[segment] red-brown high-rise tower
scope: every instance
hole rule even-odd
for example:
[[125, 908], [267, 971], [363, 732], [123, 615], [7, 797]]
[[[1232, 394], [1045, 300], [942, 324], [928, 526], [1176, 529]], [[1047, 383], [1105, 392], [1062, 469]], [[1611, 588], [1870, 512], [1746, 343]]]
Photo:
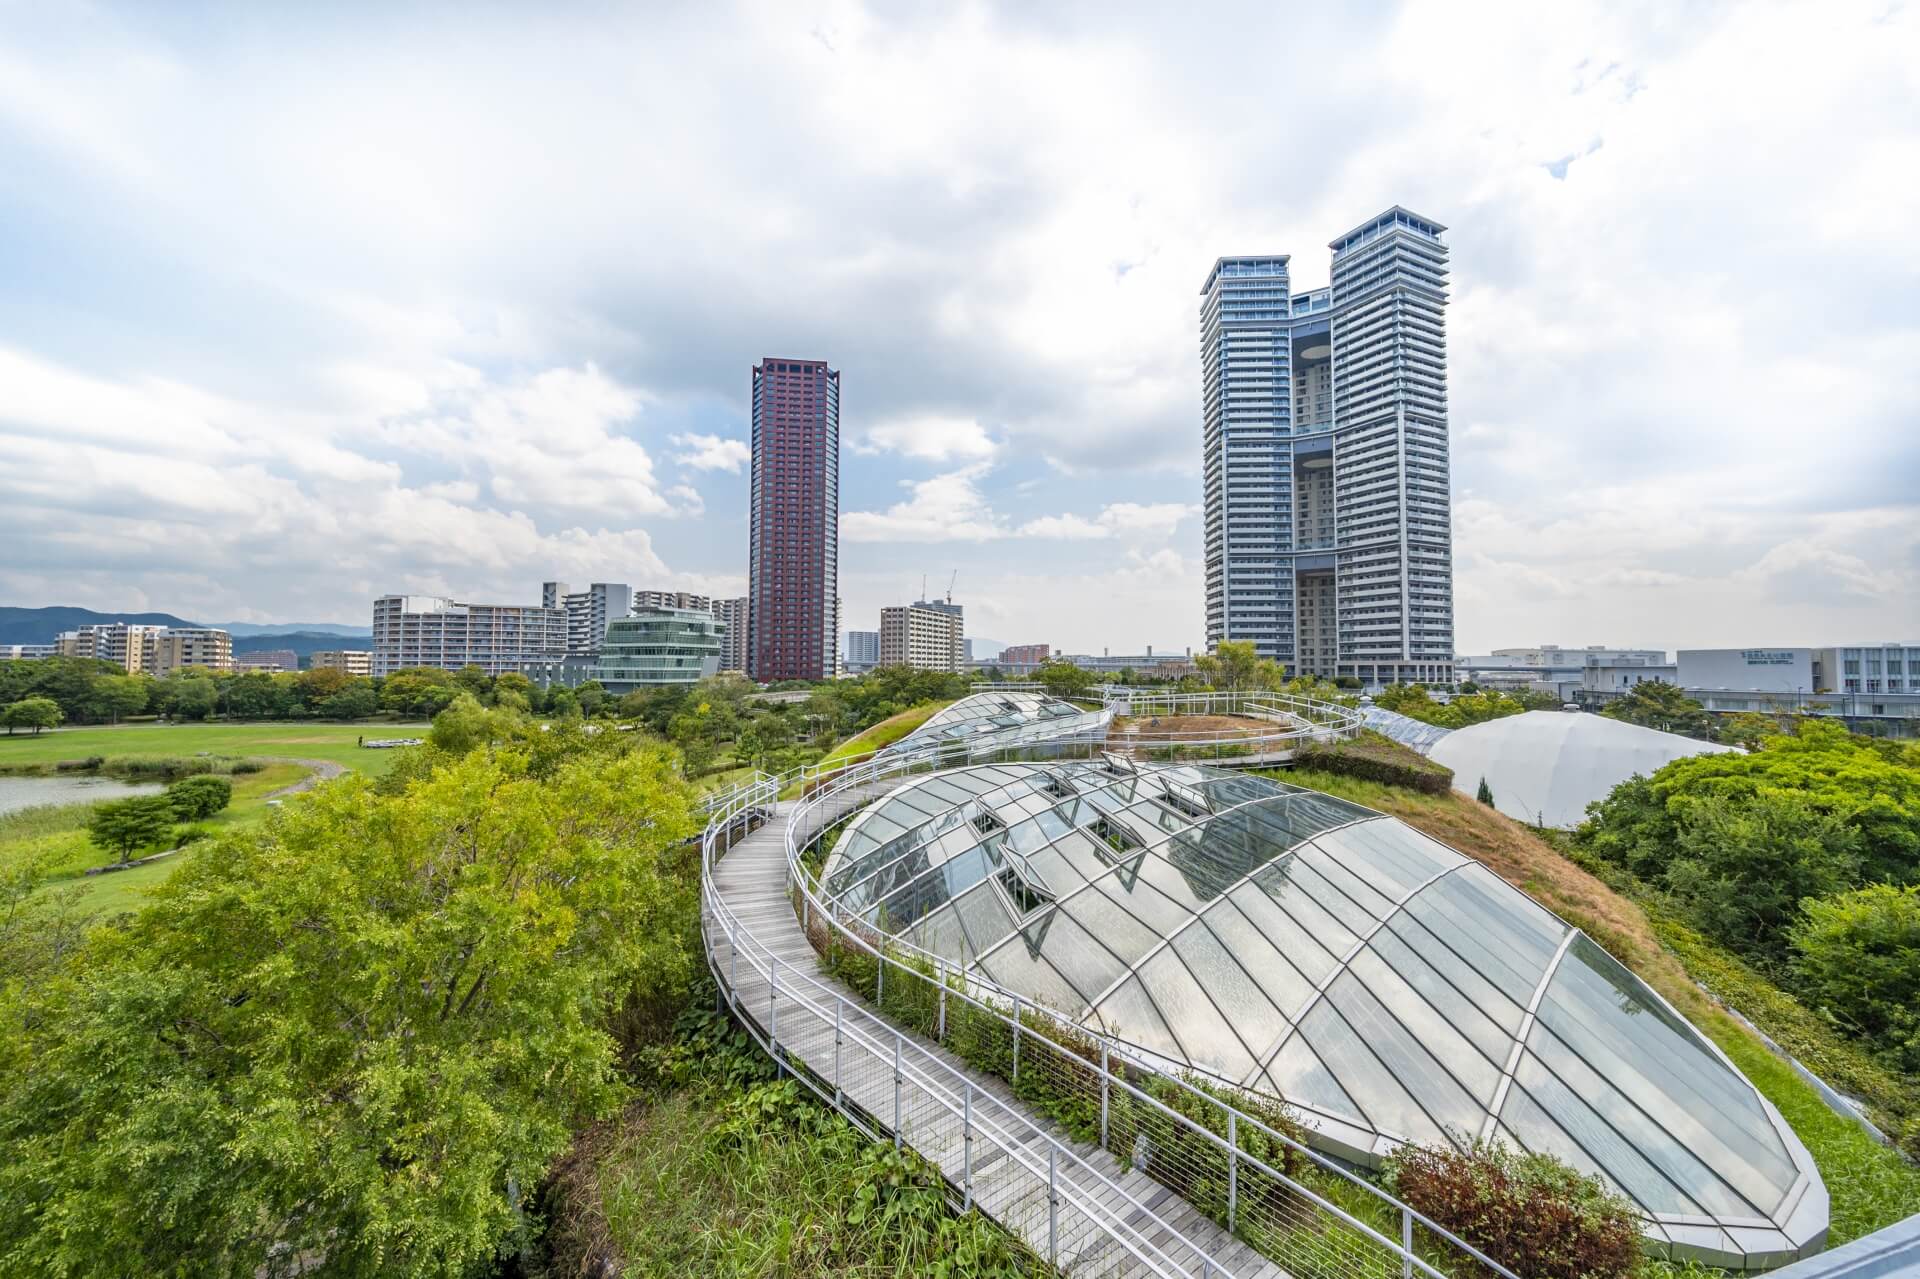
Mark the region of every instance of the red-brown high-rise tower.
[[766, 358], [753, 369], [748, 636], [748, 675], [759, 681], [833, 678], [838, 644], [837, 554], [840, 375], [823, 361]]

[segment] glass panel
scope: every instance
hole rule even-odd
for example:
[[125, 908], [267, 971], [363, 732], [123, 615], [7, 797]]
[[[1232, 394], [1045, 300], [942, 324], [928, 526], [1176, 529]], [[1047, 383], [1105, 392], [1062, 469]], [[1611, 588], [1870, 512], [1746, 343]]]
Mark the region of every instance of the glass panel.
[[951, 904], [922, 918], [905, 936], [910, 942], [928, 952], [956, 962], [962, 966], [970, 964], [974, 957], [974, 952], [968, 943], [955, 910]]
[[1360, 930], [1371, 928], [1374, 922], [1350, 903], [1313, 870], [1300, 864], [1297, 853], [1257, 873], [1253, 881], [1331, 953], [1343, 956], [1358, 942]]
[[[1663, 1178], [1632, 1151], [1624, 1146], [1614, 1148], [1622, 1170], [1633, 1182], [1624, 1182], [1601, 1164], [1528, 1093], [1524, 1085], [1517, 1084], [1509, 1090], [1502, 1109], [1501, 1124], [1523, 1148], [1555, 1155], [1585, 1173], [1609, 1181], [1649, 1214], [1702, 1215], [1704, 1211]], [[1529, 1055], [1523, 1054], [1523, 1069]]]
[[1517, 892], [1478, 866], [1467, 866], [1444, 877], [1414, 897], [1405, 908], [1518, 1005], [1527, 1007], [1565, 928]]
[[1094, 1023], [1121, 1040], [1142, 1046], [1177, 1061], [1187, 1060], [1184, 1051], [1168, 1030], [1164, 1021], [1135, 978], [1129, 978], [1101, 1003]]
[[1002, 904], [989, 880], [976, 887], [957, 900], [957, 910], [975, 952], [986, 952], [1013, 931], [1013, 921], [1006, 907]]
[[1140, 958], [1159, 941], [1160, 935], [1135, 919], [1105, 893], [1096, 889], [1075, 894], [1061, 901], [1059, 908], [1101, 941], [1129, 966]]
[[1390, 919], [1373, 939], [1382, 954], [1388, 954], [1394, 942], [1418, 956], [1466, 997], [1507, 1035], [1517, 1035], [1527, 1011], [1490, 981], [1433, 931], [1403, 910]]
[[[1531, 1035], [1525, 1060], [1533, 1057], [1617, 1136], [1694, 1200], [1714, 1212], [1736, 1217], [1764, 1216], [1778, 1204], [1779, 1191], [1769, 1186], [1764, 1175], [1740, 1158], [1729, 1158], [1717, 1141], [1699, 1151], [1688, 1149], [1683, 1140], [1631, 1104], [1610, 1082], [1577, 1057], [1551, 1032]], [[1550, 1092], [1538, 1082], [1538, 1070], [1522, 1070], [1534, 1095], [1559, 1117]], [[1581, 1133], [1577, 1120], [1561, 1119], [1562, 1126]], [[1596, 1158], [1607, 1159], [1596, 1149]]]
[[1244, 1078], [1257, 1066], [1251, 1052], [1235, 1034], [1193, 978], [1178, 955], [1169, 950], [1162, 950], [1138, 969], [1138, 979], [1159, 1008], [1170, 1029], [1186, 1049], [1186, 1058], [1197, 1066], [1235, 1081]]
[[[1462, 1145], [1473, 1140], [1487, 1112], [1438, 1062], [1433, 1054], [1369, 992], [1350, 970], [1334, 980], [1326, 994], [1367, 1048], [1380, 1059], [1389, 1073], [1418, 1101], [1430, 1120]], [[1455, 1043], [1468, 1057], [1479, 1060], [1470, 1048], [1456, 1038]]]
[[[1124, 867], [1110, 871], [1083, 891], [1103, 893], [1160, 936], [1167, 936], [1191, 917], [1192, 912], [1167, 897], [1130, 870], [1134, 863], [1130, 862]], [[1164, 865], [1149, 853], [1138, 858], [1140, 867], [1161, 866], [1161, 873], [1165, 874]]]
[[[1254, 881], [1234, 891], [1230, 898], [1261, 934], [1313, 984], [1325, 980], [1337, 967], [1337, 958], [1327, 947], [1353, 936], [1316, 908], [1306, 896], [1288, 887], [1277, 866], [1261, 872]], [[1286, 907], [1297, 905], [1308, 911], [1304, 919], [1295, 917]], [[1298, 900], [1288, 901], [1283, 894], [1291, 891]], [[1269, 878], [1279, 883], [1281, 892], [1268, 884]]]
[[1325, 998], [1310, 1010], [1301, 1023], [1301, 1033], [1375, 1130], [1392, 1136], [1432, 1144], [1446, 1144], [1447, 1136], [1372, 1053], [1364, 1041]]
[[1243, 958], [1230, 953], [1201, 920], [1176, 933], [1171, 946], [1227, 1019], [1233, 1029], [1254, 1054], [1264, 1055], [1291, 1026], [1237, 961]]
[[1511, 1026], [1517, 1031], [1521, 1011], [1470, 969], [1435, 944], [1452, 962], [1444, 971], [1439, 971], [1404, 942], [1396, 931], [1382, 930], [1371, 939], [1368, 949], [1400, 979], [1412, 986], [1449, 1024], [1467, 1038], [1491, 1062], [1503, 1068], [1512, 1048], [1512, 1033], [1486, 1015], [1472, 1000], [1477, 998], [1511, 1011]]
[[[1643, 1207], [1657, 1213], [1700, 1215], [1707, 1210], [1673, 1183], [1592, 1111], [1587, 1104], [1551, 1075], [1531, 1052], [1524, 1052], [1516, 1072], [1516, 1081], [1503, 1108], [1503, 1122], [1531, 1146], [1537, 1140], [1552, 1141], [1555, 1127], [1580, 1146], [1589, 1163], [1598, 1166], [1607, 1178]], [[1540, 1119], [1526, 1109], [1529, 1102], [1554, 1122], [1537, 1138]]]
[[[1290, 1018], [1311, 998], [1315, 987], [1288, 959], [1285, 954], [1233, 905], [1242, 892], [1261, 896], [1258, 889], [1248, 885], [1225, 902], [1216, 903], [1203, 918], [1225, 946], [1245, 967], [1280, 1013]], [[1318, 945], [1307, 943], [1318, 953]], [[1268, 909], [1279, 914], [1269, 903]]]
[[1084, 1002], [1072, 986], [1042, 956], [1032, 953], [1021, 937], [1015, 937], [978, 959], [978, 967], [1009, 991], [1017, 992], [1078, 1019], [1084, 1009]]
[[1333, 1115], [1342, 1117], [1364, 1128], [1373, 1127], [1301, 1035], [1294, 1034], [1275, 1057], [1264, 1076], [1267, 1086], [1274, 1094], [1300, 1105], [1312, 1107]]
[[1753, 1091], [1629, 973], [1588, 938], [1580, 937], [1570, 948], [1541, 1004], [1540, 1022], [1690, 1149], [1726, 1151], [1726, 1159], [1751, 1164], [1774, 1188], [1774, 1203], [1793, 1185], [1798, 1173]]
[[1467, 859], [1394, 819], [1385, 819], [1354, 824], [1318, 837], [1314, 843], [1396, 902], [1436, 875], [1464, 863]]
[[1047, 957], [1081, 994], [1083, 1003], [1088, 1003], [1102, 996], [1127, 973], [1129, 965], [1066, 913], [1056, 909], [1045, 943]]
[[[1500, 1082], [1506, 1054], [1490, 1059], [1374, 952], [1363, 948], [1350, 964], [1348, 972], [1469, 1095], [1474, 1099], [1478, 1113], [1491, 1104]], [[1452, 1005], [1493, 1029], [1455, 995]], [[1483, 1114], [1476, 1114], [1472, 1125], [1476, 1131]], [[1510, 1045], [1511, 1041], [1500, 1035], [1500, 1041]]]
[[1394, 911], [1395, 901], [1370, 884], [1353, 868], [1348, 867], [1322, 849], [1315, 841], [1301, 844], [1296, 851], [1297, 862], [1323, 877], [1348, 905], [1317, 891], [1316, 898], [1362, 934]]

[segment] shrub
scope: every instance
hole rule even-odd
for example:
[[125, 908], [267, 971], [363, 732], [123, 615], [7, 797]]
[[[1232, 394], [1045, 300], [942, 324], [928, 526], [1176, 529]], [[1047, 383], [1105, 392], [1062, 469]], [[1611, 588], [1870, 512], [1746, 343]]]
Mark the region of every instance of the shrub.
[[242, 775], [258, 773], [264, 770], [265, 765], [262, 761], [250, 759], [242, 759], [234, 763], [229, 771], [234, 775]]
[[1794, 972], [1808, 1001], [1855, 1029], [1903, 1070], [1920, 1070], [1920, 889], [1876, 885], [1803, 904], [1803, 919], [1790, 931]]
[[59, 772], [80, 771], [96, 771], [105, 763], [104, 757], [96, 755], [78, 759], [57, 761], [54, 769]]
[[1296, 752], [1294, 763], [1296, 767], [1342, 775], [1437, 795], [1447, 793], [1452, 783], [1452, 771], [1380, 735], [1366, 732], [1356, 739], [1334, 743], [1315, 743]]
[[174, 783], [167, 788], [165, 794], [177, 818], [182, 821], [193, 821], [211, 816], [227, 807], [232, 799], [232, 784], [226, 778], [211, 775], [196, 775]]
[[157, 847], [169, 839], [173, 831], [174, 811], [169, 798], [158, 794], [96, 804], [88, 820], [89, 839], [96, 846], [115, 854], [118, 861], [125, 862], [137, 851]]
[[1601, 1183], [1547, 1154], [1522, 1152], [1504, 1145], [1476, 1142], [1466, 1150], [1405, 1147], [1386, 1162], [1383, 1178], [1389, 1189], [1408, 1204], [1477, 1247], [1510, 1270], [1533, 1279], [1606, 1279], [1633, 1274], [1640, 1255], [1640, 1233], [1632, 1206]]

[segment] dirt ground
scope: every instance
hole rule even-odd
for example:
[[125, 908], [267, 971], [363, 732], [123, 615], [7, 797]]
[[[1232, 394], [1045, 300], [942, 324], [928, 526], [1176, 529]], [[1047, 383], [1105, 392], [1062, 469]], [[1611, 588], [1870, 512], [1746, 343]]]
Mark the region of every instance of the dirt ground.
[[1110, 740], [1121, 742], [1147, 742], [1178, 739], [1198, 739], [1264, 735], [1281, 731], [1284, 727], [1271, 721], [1235, 716], [1187, 715], [1154, 717], [1116, 717], [1109, 733]]

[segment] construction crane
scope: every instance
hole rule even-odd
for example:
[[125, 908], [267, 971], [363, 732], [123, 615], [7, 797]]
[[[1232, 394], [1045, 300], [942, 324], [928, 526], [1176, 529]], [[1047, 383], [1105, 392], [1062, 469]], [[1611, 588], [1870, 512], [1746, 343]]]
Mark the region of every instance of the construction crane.
[[952, 574], [946, 594], [946, 602], [951, 606], [954, 586], [957, 581], [957, 567]]

